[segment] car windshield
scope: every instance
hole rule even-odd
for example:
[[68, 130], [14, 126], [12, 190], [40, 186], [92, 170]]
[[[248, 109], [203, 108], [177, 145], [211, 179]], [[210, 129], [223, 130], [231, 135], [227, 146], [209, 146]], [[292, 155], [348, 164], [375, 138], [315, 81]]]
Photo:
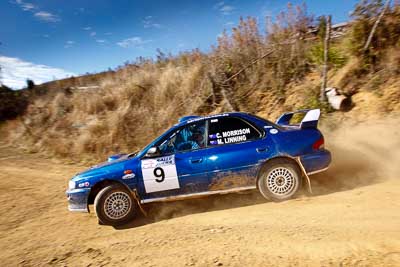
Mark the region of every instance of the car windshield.
[[177, 129], [177, 127], [178, 126], [174, 125], [162, 134], [156, 138], [154, 139], [147, 145], [138, 153], [136, 154], [141, 154], [148, 150], [151, 146], [155, 145], [161, 141], [159, 140], [162, 140], [167, 136], [171, 134], [171, 133]]

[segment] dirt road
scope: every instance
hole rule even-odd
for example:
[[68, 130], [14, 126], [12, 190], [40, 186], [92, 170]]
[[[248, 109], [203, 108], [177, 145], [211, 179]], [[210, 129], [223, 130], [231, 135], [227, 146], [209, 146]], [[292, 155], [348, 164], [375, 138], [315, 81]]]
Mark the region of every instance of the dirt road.
[[68, 179], [84, 167], [43, 158], [35, 154], [27, 154], [4, 145], [0, 147], [0, 266], [41, 266], [45, 265], [68, 266], [297, 266], [400, 266], [400, 186], [399, 167], [400, 139], [398, 129], [375, 127], [368, 128], [368, 134], [361, 134], [366, 128], [355, 128], [327, 138], [335, 157], [334, 163], [328, 172], [313, 177], [314, 196], [301, 196], [296, 199], [280, 203], [265, 202], [257, 193], [221, 196], [203, 199], [149, 206], [150, 217], [141, 218], [120, 229], [98, 225], [94, 214], [78, 214], [68, 212], [64, 193]]

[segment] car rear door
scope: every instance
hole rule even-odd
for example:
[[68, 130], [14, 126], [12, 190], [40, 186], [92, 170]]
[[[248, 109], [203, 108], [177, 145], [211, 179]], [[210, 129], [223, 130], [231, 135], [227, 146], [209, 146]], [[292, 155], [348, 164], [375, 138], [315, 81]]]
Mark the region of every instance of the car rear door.
[[209, 191], [230, 189], [233, 188], [255, 186], [257, 171], [261, 163], [261, 159], [267, 158], [269, 151], [266, 140], [263, 139], [264, 135], [263, 131], [257, 128], [249, 122], [239, 117], [227, 116], [226, 117], [214, 118], [208, 120], [207, 164], [209, 171], [209, 176], [210, 182]]

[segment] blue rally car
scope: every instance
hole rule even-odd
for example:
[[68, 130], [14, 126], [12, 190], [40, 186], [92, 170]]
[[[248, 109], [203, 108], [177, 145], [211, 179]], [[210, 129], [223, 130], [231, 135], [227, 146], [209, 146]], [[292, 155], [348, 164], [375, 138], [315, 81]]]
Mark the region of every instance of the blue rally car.
[[[292, 198], [305, 182], [310, 186], [309, 175], [326, 170], [331, 160], [331, 153], [324, 148], [324, 137], [317, 128], [320, 113], [319, 109], [285, 113], [274, 123], [256, 116], [239, 112], [221, 114], [202, 117], [198, 116], [189, 116], [181, 118], [179, 122], [153, 141], [138, 153], [113, 155], [104, 163], [95, 166], [78, 174], [70, 180], [67, 194], [70, 211], [89, 211], [88, 205], [93, 203], [100, 223], [111, 225], [118, 225], [126, 223], [139, 213], [144, 203], [173, 200], [253, 189], [257, 189], [268, 200], [281, 201]], [[296, 113], [305, 115], [299, 124], [290, 124]]]

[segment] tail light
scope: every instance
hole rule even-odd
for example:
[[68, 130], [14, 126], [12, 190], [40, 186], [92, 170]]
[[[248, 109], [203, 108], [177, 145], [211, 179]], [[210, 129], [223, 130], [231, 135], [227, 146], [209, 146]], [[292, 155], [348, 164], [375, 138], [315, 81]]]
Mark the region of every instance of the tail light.
[[322, 137], [316, 141], [313, 145], [314, 146], [312, 146], [314, 150], [319, 150], [324, 149], [324, 138]]

